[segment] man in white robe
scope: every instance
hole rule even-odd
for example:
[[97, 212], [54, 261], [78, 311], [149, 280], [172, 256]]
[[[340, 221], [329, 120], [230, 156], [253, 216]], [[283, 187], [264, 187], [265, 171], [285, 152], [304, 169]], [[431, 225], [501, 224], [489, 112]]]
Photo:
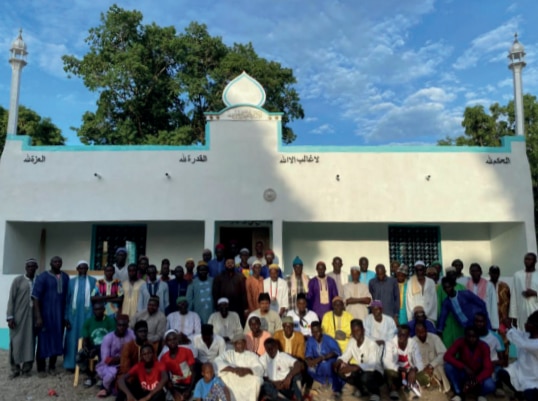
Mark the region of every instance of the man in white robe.
[[365, 318], [364, 323], [364, 327], [366, 336], [377, 342], [378, 345], [382, 345], [386, 342], [392, 341], [397, 332], [397, 328], [393, 318], [390, 316], [383, 314], [383, 306], [381, 302], [382, 301], [374, 300], [371, 304], [372, 313]]
[[279, 277], [280, 270], [278, 265], [272, 263], [269, 267], [269, 277], [264, 280], [263, 285], [264, 292], [269, 294], [271, 302], [270, 308], [282, 317], [288, 308], [288, 286], [286, 281]]
[[188, 337], [192, 343], [194, 336], [201, 333], [201, 320], [197, 313], [188, 310], [188, 303], [186, 297], [178, 297], [178, 312], [173, 312], [167, 316], [167, 330], [174, 329], [179, 333], [181, 333]]
[[437, 319], [437, 294], [435, 282], [424, 275], [426, 270], [424, 261], [417, 261], [415, 264], [415, 274], [408, 281], [406, 297], [406, 308], [408, 321], [413, 320], [413, 311], [415, 307], [420, 305], [424, 308], [427, 318], [435, 322]]
[[259, 396], [261, 386], [263, 383], [263, 378], [264, 370], [256, 354], [247, 350], [245, 337], [241, 334], [233, 338], [234, 349], [225, 352], [214, 360], [217, 367], [218, 375], [230, 391], [231, 401], [257, 401]]
[[243, 328], [241, 324], [240, 319], [237, 313], [229, 310], [229, 300], [226, 298], [220, 298], [217, 302], [217, 307], [218, 311], [211, 314], [208, 321], [208, 324], [213, 325], [213, 329], [215, 334], [220, 336], [225, 340], [227, 349], [233, 349], [233, 345], [230, 340], [243, 332]]
[[516, 272], [514, 276], [511, 288], [512, 299], [510, 305], [509, 317], [513, 319], [513, 323], [519, 330], [524, 331], [524, 325], [528, 318], [534, 311], [538, 310], [538, 273], [536, 270], [536, 254], [532, 253], [526, 253], [524, 260], [525, 270]]

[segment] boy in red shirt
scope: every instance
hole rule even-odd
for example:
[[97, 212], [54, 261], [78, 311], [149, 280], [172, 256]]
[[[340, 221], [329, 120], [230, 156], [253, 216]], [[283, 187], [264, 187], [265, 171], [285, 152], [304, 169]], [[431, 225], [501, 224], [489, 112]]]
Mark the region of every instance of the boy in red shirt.
[[165, 366], [160, 362], [155, 360], [155, 352], [152, 345], [146, 344], [141, 347], [141, 361], [132, 367], [125, 375], [120, 377], [118, 381], [118, 386], [121, 391], [118, 395], [117, 400], [121, 400], [134, 401], [143, 399], [149, 401], [165, 401], [166, 397], [164, 387], [168, 381], [168, 375]]
[[164, 338], [169, 350], [159, 359], [170, 375], [170, 380], [168, 387], [173, 396], [175, 401], [181, 401], [190, 399], [196, 381], [195, 372], [195, 359], [191, 350], [185, 347], [179, 347], [179, 336], [177, 332], [173, 331], [169, 331]]

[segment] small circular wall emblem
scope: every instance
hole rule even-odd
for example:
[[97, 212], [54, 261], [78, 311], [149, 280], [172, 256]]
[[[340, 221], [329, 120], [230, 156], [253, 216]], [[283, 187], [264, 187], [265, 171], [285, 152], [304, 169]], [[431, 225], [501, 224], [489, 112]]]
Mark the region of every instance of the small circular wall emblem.
[[264, 191], [263, 196], [266, 201], [271, 202], [275, 200], [277, 196], [276, 192], [273, 189], [269, 188]]

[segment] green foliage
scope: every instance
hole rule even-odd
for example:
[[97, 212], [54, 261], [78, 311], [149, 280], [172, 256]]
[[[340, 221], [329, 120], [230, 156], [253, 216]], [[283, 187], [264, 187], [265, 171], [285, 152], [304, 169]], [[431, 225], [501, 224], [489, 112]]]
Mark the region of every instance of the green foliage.
[[[456, 138], [447, 138], [438, 142], [438, 145], [479, 146], [500, 146], [502, 136], [515, 136], [515, 115], [514, 102], [510, 101], [507, 105], [502, 106], [497, 103], [491, 105], [489, 109], [490, 113], [486, 113], [483, 106], [466, 107], [462, 124], [465, 129], [465, 134]], [[524, 115], [524, 130], [526, 138], [527, 154], [530, 166], [533, 187], [535, 208], [535, 221], [538, 222], [538, 108], [538, 102], [536, 96], [526, 94], [523, 99]]]
[[[49, 118], [44, 118], [38, 115], [36, 112], [21, 105], [19, 109], [17, 132], [20, 135], [27, 135], [31, 137], [33, 145], [64, 145], [65, 139], [61, 134], [61, 130], [53, 124]], [[0, 106], [0, 136], [0, 149], [1, 151], [4, 147], [6, 136], [6, 129], [8, 121], [8, 110]]]
[[293, 86], [296, 80], [291, 69], [284, 68], [278, 63], [259, 57], [251, 44], [224, 45], [221, 37], [209, 35], [206, 25], [193, 22], [179, 35], [173, 27], [160, 27], [155, 24], [143, 25], [141, 12], [127, 11], [113, 4], [105, 14], [101, 14], [101, 25], [90, 30], [86, 41], [90, 47], [88, 53], [81, 59], [71, 55], [63, 55], [64, 69], [69, 75], [82, 78], [88, 89], [99, 93], [96, 111], [84, 113], [81, 127], [75, 129], [82, 142], [88, 144], [184, 144], [203, 143], [205, 139], [205, 119], [204, 112], [220, 110], [224, 107], [221, 97], [225, 85], [244, 70], [264, 85], [267, 96], [265, 108], [270, 111], [283, 111], [283, 141], [288, 144], [296, 138], [288, 124], [296, 118], [305, 118], [299, 97]]

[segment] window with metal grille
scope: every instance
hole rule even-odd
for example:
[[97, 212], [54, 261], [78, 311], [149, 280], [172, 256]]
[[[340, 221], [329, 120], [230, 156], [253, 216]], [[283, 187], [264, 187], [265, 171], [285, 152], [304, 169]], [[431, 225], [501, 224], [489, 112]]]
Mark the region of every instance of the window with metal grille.
[[440, 234], [438, 226], [389, 226], [389, 248], [390, 260], [396, 260], [409, 266], [409, 275], [414, 274], [414, 263], [419, 260], [424, 261], [427, 266], [433, 262], [440, 259]]
[[133, 262], [137, 260], [138, 256], [145, 255], [146, 251], [146, 241], [147, 229], [146, 225], [140, 224], [125, 225], [119, 224], [111, 224], [107, 225], [93, 225], [93, 232], [91, 260], [92, 270], [103, 270], [107, 264], [114, 264], [115, 254], [116, 250], [121, 247], [127, 247], [129, 252], [128, 261]]

